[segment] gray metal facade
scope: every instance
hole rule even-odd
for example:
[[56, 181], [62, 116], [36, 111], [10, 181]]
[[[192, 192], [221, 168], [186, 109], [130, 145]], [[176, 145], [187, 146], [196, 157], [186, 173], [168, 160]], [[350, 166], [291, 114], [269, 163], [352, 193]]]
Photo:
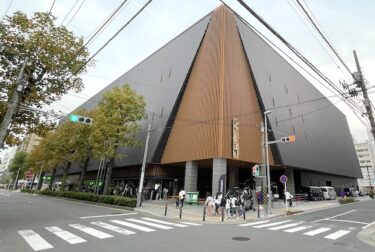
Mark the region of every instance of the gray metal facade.
[[[137, 140], [144, 143], [148, 124], [152, 124], [152, 131], [150, 139], [147, 162], [151, 161], [157, 148], [159, 142], [165, 130], [166, 125], [184, 83], [187, 77], [191, 66], [196, 55], [210, 19], [210, 15], [208, 15], [144, 60], [112, 83], [79, 107], [84, 108], [89, 110], [97, 106], [102, 97], [105, 92], [110, 90], [117, 86], [128, 84], [139, 94], [143, 95], [147, 104], [146, 110], [148, 115], [147, 119], [140, 122], [141, 130], [137, 136]], [[125, 166], [142, 163], [144, 146], [137, 148], [125, 148], [118, 150], [128, 156], [121, 160], [116, 160], [115, 166]], [[99, 162], [91, 159], [88, 170], [97, 170]], [[77, 165], [72, 168], [71, 172], [79, 172]]]
[[322, 172], [352, 177], [361, 177], [359, 166], [355, 151], [354, 146], [345, 115], [333, 104], [327, 99], [295, 69], [245, 23], [237, 18], [237, 25], [261, 99], [266, 110], [273, 111], [268, 117], [271, 127], [276, 139], [288, 135], [296, 135], [296, 143], [278, 144], [282, 162], [286, 165]]

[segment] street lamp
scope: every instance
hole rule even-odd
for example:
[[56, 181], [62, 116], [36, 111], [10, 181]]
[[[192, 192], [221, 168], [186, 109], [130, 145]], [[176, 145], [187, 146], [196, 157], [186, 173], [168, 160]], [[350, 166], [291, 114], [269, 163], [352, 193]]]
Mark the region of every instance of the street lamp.
[[268, 136], [267, 119], [267, 115], [273, 112], [270, 110], [268, 110], [264, 112], [264, 118], [265, 132], [264, 130], [265, 138], [265, 143], [266, 161], [266, 172], [268, 188], [268, 203], [267, 210], [268, 214], [272, 214], [271, 209], [271, 200], [272, 200], [271, 196], [271, 192], [270, 173], [269, 162], [268, 143]]

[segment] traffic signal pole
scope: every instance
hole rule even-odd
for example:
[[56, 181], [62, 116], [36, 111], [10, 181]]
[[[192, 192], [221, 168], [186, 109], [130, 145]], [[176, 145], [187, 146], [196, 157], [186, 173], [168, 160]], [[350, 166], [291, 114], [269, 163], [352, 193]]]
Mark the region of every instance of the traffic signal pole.
[[19, 74], [16, 81], [15, 89], [13, 93], [11, 101], [8, 105], [7, 111], [4, 117], [0, 127], [0, 148], [4, 147], [5, 140], [8, 134], [8, 129], [12, 122], [12, 118], [13, 116], [18, 110], [19, 105], [20, 101], [20, 95], [23, 91], [24, 88], [22, 84], [22, 79], [24, 75], [24, 70], [28, 60], [28, 57], [26, 57], [25, 61], [24, 61]]

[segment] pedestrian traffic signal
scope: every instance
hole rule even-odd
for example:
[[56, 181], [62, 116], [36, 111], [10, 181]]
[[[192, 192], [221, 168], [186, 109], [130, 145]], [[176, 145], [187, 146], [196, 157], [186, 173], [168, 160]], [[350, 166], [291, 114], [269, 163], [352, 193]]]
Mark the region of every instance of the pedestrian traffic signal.
[[69, 120], [72, 122], [76, 123], [76, 122], [84, 124], [91, 124], [92, 122], [92, 118], [82, 116], [73, 114], [69, 115]]
[[281, 142], [295, 142], [295, 137], [296, 136], [292, 135], [287, 137], [282, 137], [281, 140]]
[[252, 173], [254, 177], [256, 177], [260, 176], [260, 169], [259, 165], [254, 165], [252, 168]]

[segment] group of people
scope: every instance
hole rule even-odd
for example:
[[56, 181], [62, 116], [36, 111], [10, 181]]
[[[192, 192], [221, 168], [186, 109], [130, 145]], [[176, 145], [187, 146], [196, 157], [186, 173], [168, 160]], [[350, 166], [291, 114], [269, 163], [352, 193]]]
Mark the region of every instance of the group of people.
[[238, 219], [245, 213], [247, 206], [249, 209], [253, 209], [253, 196], [251, 190], [250, 191], [247, 187], [240, 192], [235, 192], [226, 196], [222, 195], [220, 192], [216, 193], [215, 197], [213, 197], [207, 192], [206, 197], [205, 206], [207, 211], [207, 215], [211, 215], [215, 216], [217, 215], [221, 215], [221, 211], [224, 211], [226, 215], [226, 218], [231, 218], [235, 215]]
[[168, 192], [169, 192], [168, 188], [165, 187], [162, 191], [161, 186], [159, 186], [155, 189], [148, 185], [147, 184], [144, 188], [143, 193], [144, 200], [147, 202], [151, 202], [153, 200], [167, 200], [168, 196]]

